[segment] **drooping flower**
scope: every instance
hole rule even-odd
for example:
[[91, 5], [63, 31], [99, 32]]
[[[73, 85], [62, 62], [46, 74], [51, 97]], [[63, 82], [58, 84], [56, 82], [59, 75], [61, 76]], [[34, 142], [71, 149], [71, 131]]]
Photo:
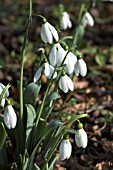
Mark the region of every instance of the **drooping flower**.
[[59, 83], [59, 88], [65, 93], [66, 93], [70, 90], [73, 91], [74, 89], [74, 85], [71, 79], [65, 74], [66, 75], [62, 75], [60, 78]]
[[82, 77], [86, 76], [87, 72], [87, 67], [85, 61], [82, 59], [80, 59], [76, 62], [75, 66], [75, 70], [74, 70], [76, 75], [79, 76], [79, 73]]
[[[54, 67], [52, 66], [47, 62], [45, 63], [43, 63], [41, 67], [39, 67], [35, 74], [34, 78], [34, 82], [36, 82], [41, 76], [42, 72], [44, 72], [44, 73], [48, 78], [49, 79], [52, 77], [53, 79], [56, 78], [57, 74], [56, 70], [55, 73], [54, 71]], [[52, 74], [54, 73], [54, 75]], [[52, 76], [53, 75], [53, 78]]]
[[66, 67], [65, 65], [64, 70], [67, 72], [65, 73], [71, 74], [74, 70], [75, 65], [77, 61], [77, 57], [71, 52], [69, 52], [66, 57], [65, 62], [64, 60], [64, 64], [66, 64]]
[[72, 25], [69, 14], [68, 13], [64, 11], [60, 20], [60, 27], [65, 30], [68, 28], [71, 28], [72, 26]]
[[[5, 97], [8, 97], [9, 95], [9, 91], [7, 90], [4, 95], [1, 101], [0, 105], [3, 107], [4, 107], [5, 103]], [[1, 82], [0, 85], [0, 94], [1, 94], [5, 87]]]
[[71, 143], [70, 143], [69, 139], [63, 139], [60, 145], [59, 152], [61, 160], [69, 159], [71, 155], [72, 149]]
[[57, 44], [54, 44], [49, 54], [49, 60], [51, 65], [54, 66], [56, 65], [59, 66], [62, 64], [62, 60], [63, 61], [66, 54], [66, 52], [61, 46], [59, 43], [55, 43]]
[[87, 146], [88, 141], [87, 134], [84, 130], [83, 127], [82, 123], [79, 123], [77, 127], [78, 127], [77, 132], [77, 134], [75, 136], [75, 140], [78, 147], [81, 147], [86, 148]]
[[58, 39], [58, 34], [56, 30], [51, 24], [46, 21], [45, 20], [43, 24], [42, 25], [41, 34], [41, 38], [46, 44], [47, 42], [51, 44], [53, 43], [53, 37], [57, 42], [59, 38]]
[[90, 26], [94, 26], [94, 20], [92, 16], [91, 16], [89, 12], [86, 12], [83, 16], [82, 20], [82, 24], [85, 28], [88, 24]]
[[5, 124], [8, 129], [15, 128], [15, 127], [17, 123], [17, 116], [11, 104], [9, 103], [8, 103], [5, 109], [4, 114], [4, 120]]

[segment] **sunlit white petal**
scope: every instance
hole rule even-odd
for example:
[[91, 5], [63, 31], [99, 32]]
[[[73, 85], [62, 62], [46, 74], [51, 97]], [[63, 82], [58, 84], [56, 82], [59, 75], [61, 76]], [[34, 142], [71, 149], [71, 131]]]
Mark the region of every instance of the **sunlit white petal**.
[[78, 61], [77, 61], [74, 68], [74, 71], [77, 76], [79, 76], [79, 65]]
[[83, 130], [85, 129], [79, 129], [78, 128], [77, 133], [75, 136], [75, 140], [78, 147], [83, 147], [83, 148], [87, 147], [88, 138], [87, 137], [87, 133]]
[[65, 139], [67, 140], [63, 139], [60, 145], [59, 152], [61, 160], [69, 159], [71, 155], [72, 149], [71, 143], [70, 143], [69, 139]]
[[79, 59], [78, 61], [79, 65], [79, 71], [80, 75], [84, 77], [87, 73], [87, 67], [85, 61], [83, 59]]
[[8, 129], [15, 128], [17, 121], [17, 117], [15, 112], [12, 106], [11, 105], [7, 105], [9, 106], [6, 106], [4, 113], [4, 120], [5, 124]]
[[52, 35], [55, 39], [57, 42], [59, 38], [58, 39], [58, 34], [55, 28], [49, 23], [48, 22], [48, 26], [50, 30]]
[[43, 24], [42, 25], [41, 34], [41, 38], [45, 43], [50, 42], [48, 43], [52, 44], [53, 38], [52, 33], [51, 35], [51, 30], [49, 28], [49, 23], [47, 22]]
[[93, 26], [94, 26], [94, 20], [92, 16], [91, 17], [90, 13], [86, 12], [86, 15], [85, 13], [88, 23], [88, 25]]
[[57, 44], [54, 44], [50, 52], [49, 57], [50, 64], [53, 66], [58, 65], [56, 66], [60, 66], [66, 54], [66, 52], [61, 46], [59, 43], [55, 43]]
[[[54, 67], [53, 67], [48, 63], [44, 63], [44, 68], [45, 66], [44, 72], [46, 76], [50, 79], [52, 76], [54, 71]], [[53, 79], [56, 78], [57, 74], [57, 72], [55, 72], [53, 78]]]
[[39, 68], [36, 72], [34, 78], [34, 82], [36, 82], [41, 76], [43, 67], [42, 66], [40, 67]]
[[59, 88], [65, 93], [69, 92], [68, 91], [67, 81], [65, 77], [66, 76], [61, 76], [60, 80], [59, 81]]
[[65, 30], [65, 29], [73, 27], [72, 26], [72, 24], [69, 16], [67, 12], [63, 12], [63, 14], [60, 21], [60, 27]]
[[66, 75], [63, 76], [62, 75], [59, 81], [59, 88], [65, 93], [66, 93], [70, 90], [73, 91], [74, 90], [74, 86], [72, 80]]
[[66, 73], [71, 74], [74, 70], [75, 63], [77, 62], [77, 57], [72, 53], [70, 51], [66, 57], [65, 62], [64, 62], [66, 65], [64, 69], [65, 69]]

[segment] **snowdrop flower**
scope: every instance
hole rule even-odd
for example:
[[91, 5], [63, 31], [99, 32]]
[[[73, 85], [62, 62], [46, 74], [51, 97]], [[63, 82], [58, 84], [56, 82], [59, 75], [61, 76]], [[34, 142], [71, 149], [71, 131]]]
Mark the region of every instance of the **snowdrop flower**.
[[61, 160], [69, 159], [71, 155], [72, 149], [71, 143], [70, 143], [69, 139], [63, 139], [60, 145], [59, 152]]
[[92, 16], [91, 16], [89, 12], [86, 12], [83, 16], [82, 20], [82, 24], [85, 28], [88, 24], [90, 26], [94, 26], [94, 20]]
[[54, 44], [50, 52], [49, 57], [50, 64], [53, 66], [58, 65], [56, 66], [60, 66], [61, 65], [64, 58], [66, 54], [66, 52], [61, 46], [59, 43], [55, 43], [57, 44]]
[[79, 73], [82, 77], [86, 76], [87, 72], [87, 67], [85, 62], [82, 58], [78, 60], [75, 65], [75, 70], [74, 70], [76, 75], [79, 76]]
[[[9, 96], [9, 92], [8, 89], [4, 95], [4, 98], [2, 98], [0, 106], [1, 105], [3, 108], [5, 104], [5, 97], [8, 97]], [[0, 94], [1, 94], [5, 87], [1, 82], [0, 85]]]
[[87, 146], [88, 138], [87, 137], [87, 133], [84, 131], [82, 123], [79, 123], [77, 127], [78, 127], [77, 134], [75, 136], [75, 140], [78, 147], [81, 147], [86, 148]]
[[44, 19], [44, 23], [42, 25], [41, 34], [41, 38], [46, 44], [47, 42], [51, 44], [53, 43], [53, 37], [57, 42], [59, 38], [58, 39], [58, 34], [56, 30], [51, 24], [46, 21], [46, 19]]
[[65, 74], [63, 74], [60, 79], [59, 82], [59, 88], [65, 93], [66, 93], [70, 90], [73, 91], [74, 90], [74, 86], [72, 80]]
[[77, 57], [71, 52], [69, 52], [66, 57], [65, 62], [64, 60], [64, 64], [66, 64], [66, 67], [65, 65], [64, 70], [67, 72], [65, 73], [71, 74], [74, 70], [75, 65], [77, 61]]
[[60, 27], [65, 30], [68, 28], [71, 28], [72, 26], [72, 24], [68, 13], [67, 12], [63, 12], [62, 16], [60, 20]]
[[38, 69], [35, 74], [34, 78], [34, 82], [36, 82], [41, 76], [41, 75], [43, 71], [45, 75], [50, 79], [52, 76], [53, 75], [53, 80], [55, 77], [56, 79], [57, 73], [56, 71], [54, 74], [54, 76], [53, 74], [54, 70], [54, 67], [52, 66], [47, 62], [45, 63], [40, 67]]
[[8, 129], [15, 128], [17, 121], [17, 116], [12, 106], [11, 104], [10, 106], [10, 102], [8, 99], [7, 105], [4, 112], [4, 120], [5, 124]]

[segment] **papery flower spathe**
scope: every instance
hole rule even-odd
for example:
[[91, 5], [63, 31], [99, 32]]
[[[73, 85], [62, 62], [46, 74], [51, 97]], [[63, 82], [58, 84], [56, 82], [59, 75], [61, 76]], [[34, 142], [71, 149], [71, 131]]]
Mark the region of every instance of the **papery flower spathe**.
[[85, 28], [88, 24], [90, 26], [94, 26], [94, 20], [92, 16], [91, 16], [89, 12], [86, 12], [83, 16], [82, 20], [82, 24]]
[[66, 75], [62, 75], [59, 81], [59, 88], [65, 93], [66, 93], [70, 90], [73, 91], [74, 89], [74, 85], [71, 79], [65, 74]]
[[7, 105], [4, 112], [4, 120], [5, 124], [8, 129], [15, 128], [15, 127], [17, 123], [17, 116], [12, 106], [13, 105]]
[[56, 65], [59, 66], [62, 64], [62, 60], [63, 61], [66, 54], [66, 52], [61, 46], [59, 43], [55, 43], [57, 44], [54, 44], [49, 54], [49, 60], [51, 65], [54, 66]]
[[60, 145], [59, 152], [61, 160], [69, 159], [71, 155], [72, 149], [71, 143], [70, 143], [69, 139], [63, 139]]
[[77, 134], [75, 136], [76, 145], [79, 147], [81, 147], [86, 148], [87, 146], [88, 141], [87, 134], [84, 130], [83, 127], [82, 123], [79, 123], [77, 127], [78, 127], [77, 132], [76, 130]]
[[[5, 97], [8, 97], [9, 95], [9, 91], [7, 90], [4, 95], [1, 101], [0, 105], [3, 107], [4, 107], [5, 103]], [[1, 94], [5, 87], [1, 82], [0, 85], [0, 94]]]
[[68, 13], [64, 11], [61, 18], [60, 19], [60, 27], [65, 30], [68, 28], [71, 28], [72, 26], [72, 25], [69, 14]]
[[[44, 64], [40, 67], [38, 69], [35, 74], [34, 78], [34, 82], [36, 82], [41, 76], [42, 72], [44, 72], [44, 73], [47, 77], [48, 78], [50, 79], [52, 77], [53, 79], [56, 78], [57, 74], [56, 70], [55, 73], [54, 71], [54, 67], [52, 66], [47, 62], [46, 63], [42, 63]], [[54, 73], [54, 75], [52, 74]], [[51, 76], [53, 75], [53, 77]]]
[[74, 70], [76, 75], [79, 76], [79, 73], [82, 77], [86, 76], [87, 72], [87, 67], [85, 61], [81, 58], [80, 60], [79, 58], [75, 65], [75, 70]]
[[51, 24], [46, 21], [44, 21], [46, 22], [42, 24], [41, 34], [41, 38], [46, 44], [47, 42], [51, 44], [53, 43], [53, 37], [57, 42], [59, 38], [58, 39], [58, 34], [56, 30]]

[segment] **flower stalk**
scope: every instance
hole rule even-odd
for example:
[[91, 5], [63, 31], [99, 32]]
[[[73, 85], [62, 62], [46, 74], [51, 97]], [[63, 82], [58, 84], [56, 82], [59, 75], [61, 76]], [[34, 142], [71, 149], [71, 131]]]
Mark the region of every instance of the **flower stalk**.
[[24, 63], [24, 57], [26, 49], [26, 46], [28, 34], [31, 21], [32, 21], [32, 0], [30, 0], [30, 6], [29, 15], [29, 19], [27, 25], [25, 34], [24, 38], [23, 45], [21, 53], [21, 59], [20, 63], [21, 61], [20, 66], [20, 90], [19, 88], [20, 92], [20, 115], [19, 116], [21, 120], [23, 117], [23, 77]]

